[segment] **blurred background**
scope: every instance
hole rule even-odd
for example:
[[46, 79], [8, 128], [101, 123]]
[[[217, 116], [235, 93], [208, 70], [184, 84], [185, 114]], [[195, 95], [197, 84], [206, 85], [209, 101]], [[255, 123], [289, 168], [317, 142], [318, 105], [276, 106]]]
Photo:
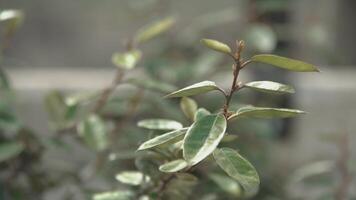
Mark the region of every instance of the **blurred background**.
[[[13, 133], [28, 131], [46, 148], [37, 159], [30, 156], [25, 163], [32, 163], [30, 169], [24, 167], [17, 170], [17, 175], [7, 183], [8, 170], [15, 167], [5, 161], [1, 161], [1, 173], [0, 199], [24, 199], [35, 192], [33, 199], [86, 199], [89, 193], [111, 189], [120, 184], [107, 177], [121, 169], [135, 169], [131, 155], [147, 135], [145, 130], [135, 127], [137, 121], [146, 118], [162, 117], [178, 120], [184, 119], [179, 110], [179, 102], [160, 98], [166, 94], [165, 90], [144, 92], [142, 100], [117, 140], [117, 144], [107, 159], [110, 163], [101, 174], [89, 179], [96, 153], [89, 149], [77, 138], [68, 133], [53, 143], [54, 130], [47, 104], [49, 95], [54, 90], [62, 95], [97, 91], [110, 84], [115, 75], [115, 67], [111, 62], [111, 57], [114, 52], [124, 51], [131, 36], [141, 27], [168, 16], [174, 16], [178, 21], [167, 33], [142, 46], [143, 60], [126, 76], [136, 78], [143, 77], [158, 80], [178, 88], [204, 80], [214, 80], [224, 88], [228, 88], [231, 75], [229, 59], [205, 48], [198, 42], [202, 38], [213, 38], [233, 46], [236, 39], [243, 39], [246, 43], [245, 58], [258, 53], [271, 53], [298, 59], [315, 64], [322, 72], [305, 74], [284, 71], [270, 67], [252, 66], [241, 74], [242, 81], [269, 80], [294, 85], [297, 93], [285, 96], [274, 96], [245, 91], [235, 97], [232, 104], [237, 107], [242, 104], [303, 109], [309, 113], [294, 119], [276, 120], [255, 120], [236, 123], [232, 129], [239, 139], [229, 145], [238, 148], [256, 167], [261, 177], [262, 187], [256, 199], [356, 199], [356, 178], [352, 178], [356, 168], [355, 144], [356, 82], [356, 36], [355, 16], [356, 2], [349, 0], [189, 0], [104, 0], [100, 1], [88, 0], [45, 0], [0, 0], [0, 9], [18, 9], [25, 15], [21, 26], [8, 39], [4, 33], [0, 41], [7, 44], [2, 53], [1, 67], [11, 84], [11, 100], [1, 105], [7, 111], [11, 106], [16, 120], [0, 120], [2, 140], [6, 141], [17, 137]], [[101, 115], [110, 119], [122, 119], [127, 109], [141, 92], [132, 86], [125, 85], [119, 87]], [[205, 97], [199, 96], [195, 98], [198, 103], [212, 111], [216, 111], [223, 100], [213, 93]], [[232, 199], [208, 192], [190, 197], [196, 199]], [[39, 183], [46, 178], [51, 179], [44, 183]], [[74, 178], [75, 173], [80, 175]]]

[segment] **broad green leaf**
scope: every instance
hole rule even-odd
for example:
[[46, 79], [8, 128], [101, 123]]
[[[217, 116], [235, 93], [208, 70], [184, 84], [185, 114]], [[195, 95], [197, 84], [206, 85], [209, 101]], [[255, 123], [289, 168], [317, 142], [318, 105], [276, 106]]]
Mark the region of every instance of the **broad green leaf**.
[[181, 109], [185, 115], [188, 119], [194, 120], [195, 113], [197, 112], [198, 106], [196, 102], [192, 99], [188, 97], [183, 97], [180, 102], [180, 105]]
[[109, 142], [108, 140], [108, 136], [107, 129], [104, 122], [98, 115], [92, 114], [78, 124], [77, 128], [79, 136], [83, 138], [84, 142], [91, 148], [94, 150], [99, 151], [105, 150], [107, 147]]
[[143, 173], [136, 171], [125, 171], [116, 175], [115, 177], [118, 181], [122, 183], [136, 186], [139, 185], [144, 182], [148, 182], [150, 179], [149, 177], [144, 175]]
[[221, 114], [215, 114], [213, 115], [208, 115], [203, 117], [197, 121], [193, 123], [191, 127], [188, 130], [183, 142], [183, 156], [185, 160], [190, 164], [188, 165], [194, 165], [201, 161], [212, 153], [218, 145], [224, 135], [226, 128], [227, 123], [225, 117]]
[[204, 108], [199, 108], [196, 112], [194, 117], [194, 121], [197, 121], [203, 117], [211, 114], [209, 111]]
[[183, 139], [183, 135], [186, 133], [187, 129], [188, 128], [184, 128], [184, 129], [175, 130], [158, 136], [151, 139], [147, 141], [140, 145], [141, 146], [137, 149], [139, 150], [143, 150], [148, 149], [164, 144], [171, 142], [175, 142], [176, 140]]
[[145, 27], [138, 31], [134, 38], [134, 42], [138, 44], [141, 43], [145, 42], [159, 35], [160, 34], [165, 32], [171, 28], [174, 24], [176, 20], [172, 17], [168, 17], [168, 18], [163, 19]]
[[236, 118], [242, 117], [255, 118], [262, 118], [266, 119], [277, 118], [285, 118], [294, 117], [298, 115], [299, 114], [303, 114], [306, 112], [299, 110], [293, 109], [279, 108], [275, 108], [259, 107], [247, 106], [249, 107], [245, 107], [241, 108], [234, 114], [229, 117], [229, 120]]
[[122, 53], [117, 53], [113, 54], [112, 59], [113, 64], [114, 64], [118, 67], [124, 69], [130, 69], [134, 68], [137, 63], [140, 59], [142, 55], [141, 51], [137, 50], [133, 50], [128, 52]]
[[272, 93], [282, 94], [285, 93], [294, 93], [295, 91], [293, 87], [279, 83], [270, 81], [253, 81], [255, 82], [250, 82], [245, 84], [244, 86], [248, 88], [263, 92]]
[[116, 191], [111, 191], [99, 193], [97, 193], [92, 196], [92, 200], [131, 200], [134, 195], [131, 191], [125, 190], [126, 191], [122, 191], [114, 190]]
[[231, 54], [231, 48], [227, 45], [223, 43], [216, 40], [208, 39], [202, 39], [201, 42], [203, 44], [209, 48], [210, 48], [216, 51], [228, 54]]
[[21, 153], [24, 149], [24, 145], [22, 143], [18, 142], [7, 142], [5, 143], [1, 143], [0, 146], [0, 162], [2, 162], [15, 157]]
[[217, 174], [213, 173], [215, 174], [210, 174], [209, 177], [211, 179], [223, 190], [232, 195], [235, 197], [241, 197], [242, 193], [241, 188], [237, 181], [228, 177], [218, 174]]
[[131, 78], [125, 81], [128, 83], [134, 85], [138, 87], [146, 89], [153, 90], [160, 92], [166, 93], [167, 92], [171, 92], [177, 89], [176, 88], [176, 87], [167, 83], [166, 83], [151, 79], [135, 78]]
[[210, 81], [203, 81], [181, 89], [177, 91], [171, 93], [165, 96], [167, 98], [178, 97], [182, 97], [195, 95], [204, 93], [215, 90], [220, 90], [219, 88], [214, 82]]
[[147, 120], [142, 120], [137, 123], [138, 127], [155, 130], [173, 130], [180, 129], [183, 127], [181, 123], [178, 122], [173, 120], [161, 119], [145, 119]]
[[297, 60], [279, 56], [267, 54], [260, 54], [262, 55], [257, 55], [253, 56], [251, 60], [254, 62], [264, 63], [266, 64], [270, 64], [274, 66], [293, 71], [304, 72], [319, 72], [319, 71], [314, 65]]
[[249, 161], [244, 158], [236, 151], [232, 149], [228, 148], [221, 148], [215, 150], [213, 154], [214, 158], [219, 166], [231, 177], [238, 181], [238, 182], [242, 187], [244, 191], [244, 196], [251, 196], [257, 193], [259, 186], [260, 182], [259, 177], [255, 169]]
[[185, 160], [181, 159], [177, 159], [179, 160], [175, 160], [164, 164], [159, 167], [159, 170], [166, 173], [173, 173], [181, 170], [188, 166], [188, 164]]

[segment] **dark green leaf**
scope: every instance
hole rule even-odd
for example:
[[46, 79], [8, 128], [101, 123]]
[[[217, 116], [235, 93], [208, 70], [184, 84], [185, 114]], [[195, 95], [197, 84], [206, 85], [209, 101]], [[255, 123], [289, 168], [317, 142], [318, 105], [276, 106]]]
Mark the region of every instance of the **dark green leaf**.
[[183, 135], [186, 133], [187, 129], [188, 128], [184, 128], [184, 129], [175, 130], [158, 136], [151, 139], [147, 141], [140, 145], [141, 146], [137, 149], [139, 150], [143, 150], [148, 149], [164, 144], [172, 142], [175, 142], [176, 140], [183, 139]]
[[229, 117], [229, 120], [241, 117], [258, 118], [270, 119], [273, 118], [285, 118], [294, 117], [300, 114], [304, 114], [306, 112], [299, 110], [294, 109], [278, 108], [273, 108], [259, 107], [247, 106], [249, 107], [245, 107], [241, 108], [234, 114]]
[[255, 82], [250, 82], [245, 84], [244, 86], [248, 88], [263, 92], [272, 93], [282, 94], [285, 93], [294, 93], [295, 91], [293, 87], [279, 83], [270, 81], [253, 81]]
[[231, 48], [227, 45], [223, 43], [216, 40], [208, 39], [202, 39], [201, 42], [203, 44], [209, 48], [210, 48], [216, 51], [228, 54], [231, 54]]
[[147, 182], [151, 179], [149, 177], [144, 175], [143, 173], [136, 171], [125, 171], [116, 175], [115, 178], [122, 183], [130, 185], [135, 185], [135, 186], [139, 185], [143, 182]]
[[192, 120], [193, 122], [195, 114], [197, 111], [198, 106], [196, 102], [192, 99], [188, 97], [183, 97], [180, 102], [180, 105], [181, 109], [187, 118]]
[[171, 173], [179, 171], [183, 169], [188, 166], [188, 164], [185, 160], [181, 159], [179, 159], [177, 160], [171, 161], [160, 166], [159, 169], [161, 171], [167, 173]]
[[173, 120], [161, 119], [145, 119], [147, 120], [142, 120], [137, 123], [138, 127], [150, 129], [157, 130], [173, 130], [180, 129], [183, 127], [181, 123], [178, 122]]
[[214, 82], [210, 81], [203, 81], [181, 89], [165, 96], [166, 98], [177, 97], [182, 97], [195, 95], [204, 93], [215, 90], [220, 90], [219, 88]]
[[140, 60], [142, 52], [138, 50], [133, 50], [128, 52], [122, 53], [117, 53], [113, 54], [112, 59], [113, 65], [114, 63], [117, 67], [125, 69], [130, 69], [134, 68], [137, 63]]
[[141, 43], [145, 42], [165, 32], [171, 28], [174, 24], [176, 20], [174, 18], [170, 17], [163, 19], [145, 27], [138, 31], [138, 32], [134, 38], [134, 42], [138, 44]]
[[244, 158], [236, 151], [232, 149], [228, 148], [221, 148], [214, 151], [213, 155], [218, 165], [231, 177], [238, 181], [242, 187], [244, 191], [244, 196], [251, 196], [257, 193], [259, 186], [260, 182], [259, 177], [254, 167]]
[[262, 55], [257, 55], [253, 56], [251, 60], [254, 62], [264, 63], [266, 64], [270, 64], [274, 66], [293, 71], [304, 72], [317, 72], [319, 71], [314, 65], [306, 63], [301, 61], [288, 58], [274, 55], [266, 54], [260, 54]]
[[92, 114], [89, 116], [84, 120], [79, 123], [77, 127], [79, 136], [81, 136], [87, 145], [93, 149], [93, 150], [100, 151], [105, 150], [107, 147], [109, 142], [107, 137], [108, 137], [107, 129], [102, 119], [98, 116], [94, 114]]
[[223, 137], [226, 129], [226, 121], [225, 117], [221, 114], [216, 114], [212, 115], [208, 115], [203, 117], [197, 121], [193, 123], [191, 127], [188, 130], [183, 142], [183, 156], [186, 161], [191, 165], [195, 165], [196, 164], [211, 154], [215, 149], [218, 145], [220, 141]]
[[195, 114], [194, 119], [194, 121], [197, 121], [203, 117], [211, 114], [209, 111], [204, 108], [199, 108]]
[[0, 162], [2, 162], [15, 157], [21, 153], [24, 149], [24, 145], [22, 143], [18, 142], [8, 142], [6, 143], [1, 143], [0, 146]]

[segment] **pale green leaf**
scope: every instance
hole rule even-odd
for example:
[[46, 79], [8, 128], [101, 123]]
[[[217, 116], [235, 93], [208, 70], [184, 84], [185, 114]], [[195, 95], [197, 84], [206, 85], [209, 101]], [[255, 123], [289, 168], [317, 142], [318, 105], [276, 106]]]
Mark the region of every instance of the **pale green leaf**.
[[177, 91], [171, 93], [165, 96], [166, 98], [177, 97], [182, 97], [195, 95], [204, 93], [215, 90], [220, 90], [219, 88], [214, 82], [210, 81], [203, 81], [181, 89]]
[[107, 147], [109, 142], [107, 137], [108, 137], [107, 129], [103, 121], [98, 115], [92, 114], [78, 124], [77, 128], [79, 136], [83, 138], [84, 142], [91, 148], [94, 150], [99, 151], [105, 150]]
[[257, 55], [253, 56], [251, 60], [254, 62], [264, 63], [266, 64], [270, 64], [277, 67], [293, 71], [304, 72], [317, 72], [319, 71], [314, 65], [297, 60], [279, 56], [267, 54], [260, 54], [262, 55]]
[[235, 197], [241, 197], [242, 193], [241, 188], [237, 181], [228, 177], [218, 174], [210, 174], [209, 177], [211, 179], [223, 190], [228, 193], [234, 196]]
[[24, 19], [24, 14], [22, 11], [14, 9], [10, 9], [8, 10], [4, 10], [0, 12], [0, 22], [5, 22], [6, 24], [6, 28], [5, 30], [6, 34], [12, 34], [22, 23]]
[[183, 142], [183, 156], [185, 160], [190, 164], [188, 165], [194, 165], [201, 161], [212, 153], [218, 145], [224, 135], [226, 128], [226, 121], [225, 117], [221, 114], [215, 114], [213, 115], [208, 115], [203, 117], [197, 121], [193, 123], [191, 127], [188, 130]]
[[211, 114], [209, 111], [204, 108], [199, 108], [196, 112], [194, 117], [194, 121], [197, 121], [203, 117]]
[[259, 91], [263, 92], [280, 94], [287, 93], [293, 93], [295, 92], [294, 88], [288, 85], [283, 84], [275, 82], [269, 81], [253, 81], [255, 82], [251, 82], [244, 84], [244, 88], [245, 87]]
[[92, 196], [92, 200], [131, 200], [134, 195], [131, 191], [125, 190], [126, 191], [122, 191], [114, 190], [116, 191], [112, 191], [97, 193]]
[[223, 43], [216, 40], [208, 39], [202, 39], [201, 42], [203, 44], [209, 48], [210, 48], [216, 51], [228, 54], [231, 54], [231, 48], [227, 45]]
[[180, 105], [181, 109], [185, 115], [188, 119], [194, 120], [195, 113], [197, 112], [198, 106], [196, 102], [192, 99], [188, 97], [183, 97], [180, 102]]
[[7, 142], [5, 143], [1, 143], [0, 146], [0, 162], [2, 162], [15, 157], [21, 153], [24, 149], [24, 145], [22, 143], [18, 142]]
[[236, 151], [232, 149], [228, 148], [221, 148], [215, 150], [213, 154], [214, 158], [219, 166], [231, 177], [235, 179], [242, 186], [245, 196], [251, 196], [257, 193], [259, 186], [260, 182], [259, 177], [255, 169], [250, 162], [249, 162], [244, 158]]
[[270, 26], [264, 24], [258, 23], [260, 24], [253, 24], [246, 29], [244, 36], [246, 43], [251, 50], [263, 53], [269, 53], [273, 51], [276, 48], [277, 44], [277, 38], [276, 34]]
[[137, 149], [139, 150], [143, 150], [148, 149], [164, 144], [172, 142], [174, 143], [177, 140], [183, 139], [183, 137], [187, 130], [187, 128], [185, 128], [183, 129], [175, 130], [158, 136], [151, 139], [147, 141], [140, 145], [141, 146]]
[[176, 160], [172, 161], [171, 161], [167, 163], [163, 164], [159, 167], [159, 170], [166, 173], [171, 173], [179, 171], [183, 169], [188, 166], [188, 164], [185, 160], [181, 159]]
[[117, 53], [113, 54], [112, 59], [113, 64], [114, 64], [118, 67], [124, 69], [131, 69], [135, 67], [138, 62], [141, 58], [142, 54], [141, 51], [137, 50], [133, 50], [128, 52], [122, 53]]
[[137, 123], [138, 127], [149, 129], [158, 130], [173, 130], [180, 129], [183, 127], [181, 123], [178, 122], [173, 120], [161, 119], [145, 119], [147, 120], [142, 120]]
[[305, 112], [300, 110], [283, 108], [276, 108], [258, 107], [249, 106], [241, 108], [235, 113], [228, 118], [229, 120], [241, 117], [252, 118], [261, 118], [265, 119], [278, 118], [287, 118], [294, 117], [300, 114], [304, 114]]
[[125, 184], [132, 185], [136, 186], [141, 184], [141, 183], [150, 181], [150, 177], [147, 176], [140, 172], [136, 171], [125, 171], [116, 175], [115, 178], [120, 182]]
[[145, 42], [165, 32], [171, 28], [174, 24], [176, 21], [173, 17], [170, 17], [157, 21], [152, 24], [145, 27], [138, 31], [134, 38], [134, 42], [138, 44], [141, 43]]

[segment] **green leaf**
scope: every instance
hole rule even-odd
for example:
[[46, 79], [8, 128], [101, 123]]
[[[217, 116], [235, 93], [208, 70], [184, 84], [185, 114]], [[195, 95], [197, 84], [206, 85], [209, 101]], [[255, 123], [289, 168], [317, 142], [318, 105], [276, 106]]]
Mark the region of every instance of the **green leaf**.
[[254, 62], [256, 62], [268, 64], [285, 69], [292, 71], [303, 72], [319, 72], [319, 71], [314, 65], [306, 63], [301, 61], [288, 58], [274, 55], [266, 54], [260, 54], [262, 55], [257, 55], [253, 56], [251, 60]]
[[149, 140], [140, 145], [141, 146], [137, 149], [139, 150], [143, 150], [148, 149], [164, 144], [172, 142], [175, 142], [176, 140], [183, 139], [183, 136], [186, 132], [188, 128], [184, 128], [182, 129], [176, 130], [160, 135]]
[[160, 92], [166, 93], [167, 92], [171, 92], [177, 89], [176, 88], [176, 87], [167, 83], [166, 83], [151, 79], [133, 78], [131, 78], [125, 81], [128, 83], [134, 85], [138, 87], [146, 89], [153, 90]]
[[107, 129], [103, 121], [99, 116], [95, 114], [92, 114], [78, 124], [77, 128], [79, 136], [83, 138], [84, 142], [91, 148], [96, 151], [100, 151], [105, 150], [108, 146], [109, 141], [108, 140], [108, 136]]
[[196, 111], [197, 113], [198, 106], [196, 102], [192, 99], [188, 97], [183, 97], [180, 102], [180, 105], [181, 109], [187, 118], [192, 120], [193, 122], [195, 115]]
[[197, 121], [193, 123], [191, 127], [188, 130], [183, 142], [183, 156], [185, 160], [190, 164], [188, 165], [194, 165], [201, 161], [212, 153], [218, 145], [220, 141], [223, 137], [225, 132], [227, 123], [225, 117], [221, 114], [216, 114], [212, 115], [208, 115], [203, 117]]
[[165, 96], [167, 98], [178, 97], [182, 97], [195, 95], [204, 93], [215, 90], [220, 90], [219, 88], [214, 82], [210, 81], [203, 81], [181, 89], [177, 91], [171, 93]]
[[273, 51], [276, 48], [277, 44], [277, 38], [276, 34], [270, 26], [264, 24], [258, 23], [256, 24], [252, 24], [251, 26], [247, 27], [245, 34], [245, 40], [248, 45], [249, 49], [253, 50], [254, 51], [265, 53], [269, 53]]
[[112, 59], [113, 64], [114, 64], [118, 67], [124, 69], [131, 69], [135, 67], [137, 63], [141, 58], [142, 54], [141, 51], [137, 50], [133, 50], [128, 52], [122, 53], [117, 53], [113, 54]]
[[6, 27], [5, 32], [6, 35], [13, 34], [16, 29], [22, 24], [24, 17], [24, 15], [22, 11], [14, 9], [10, 9], [8, 10], [4, 10], [0, 12], [0, 22], [4, 22], [6, 23]]
[[238, 136], [236, 135], [229, 134], [225, 134], [222, 140], [220, 141], [223, 142], [230, 142], [234, 141], [238, 139]]
[[161, 119], [145, 119], [147, 120], [142, 120], [137, 123], [138, 127], [149, 129], [158, 130], [173, 130], [180, 129], [183, 127], [181, 123], [178, 122], [173, 120]]
[[254, 167], [244, 158], [236, 151], [232, 149], [228, 148], [221, 148], [215, 150], [213, 154], [214, 158], [219, 166], [231, 177], [238, 181], [238, 182], [242, 187], [244, 191], [244, 196], [251, 196], [257, 193], [259, 186], [260, 182], [259, 177]]
[[145, 27], [138, 31], [134, 38], [134, 42], [138, 44], [145, 42], [165, 32], [171, 28], [174, 24], [176, 21], [173, 17], [169, 17], [164, 19], [163, 19]]
[[133, 194], [132, 192], [127, 190], [123, 191], [119, 191], [115, 190], [116, 191], [111, 191], [99, 193], [97, 193], [92, 196], [92, 200], [131, 200], [133, 196]]
[[216, 51], [228, 54], [231, 54], [231, 48], [227, 45], [223, 43], [216, 40], [208, 39], [202, 39], [201, 42], [203, 44], [209, 48], [210, 48]]
[[263, 92], [280, 94], [287, 93], [295, 93], [295, 91], [293, 87], [279, 83], [270, 81], [253, 81], [255, 82], [250, 82], [245, 84], [244, 86], [248, 88]]
[[150, 179], [150, 177], [146, 176], [142, 173], [137, 171], [125, 171], [116, 175], [115, 178], [120, 182], [125, 184], [132, 185], [136, 186], [139, 185], [144, 182], [148, 182]]
[[275, 118], [285, 118], [294, 117], [300, 114], [304, 114], [306, 112], [299, 110], [294, 109], [278, 108], [256, 107], [250, 106], [240, 108], [236, 113], [232, 115], [228, 118], [229, 120], [234, 119], [239, 117], [258, 118], [268, 119]]
[[204, 108], [199, 108], [196, 112], [194, 117], [194, 121], [197, 121], [203, 117], [211, 114], [209, 111]]
[[18, 142], [8, 142], [0, 144], [0, 162], [2, 162], [15, 157], [21, 153], [24, 149], [24, 145], [22, 143]]
[[228, 177], [220, 175], [221, 174], [210, 174], [209, 177], [211, 179], [224, 191], [234, 196], [235, 197], [241, 197], [242, 193], [241, 188], [237, 181]]
[[185, 160], [181, 159], [177, 159], [179, 160], [175, 160], [164, 164], [159, 167], [159, 170], [166, 173], [173, 173], [181, 170], [188, 166], [188, 164]]

